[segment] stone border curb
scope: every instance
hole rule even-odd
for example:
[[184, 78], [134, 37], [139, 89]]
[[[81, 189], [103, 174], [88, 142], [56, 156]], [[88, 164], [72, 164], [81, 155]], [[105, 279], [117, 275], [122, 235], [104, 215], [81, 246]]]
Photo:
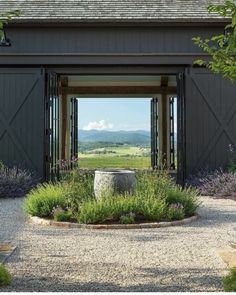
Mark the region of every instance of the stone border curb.
[[141, 229], [158, 228], [169, 227], [174, 226], [185, 225], [197, 220], [199, 217], [199, 215], [194, 215], [194, 216], [181, 220], [169, 222], [155, 222], [151, 223], [129, 224], [99, 224], [95, 225], [89, 224], [82, 224], [67, 222], [59, 222], [52, 220], [45, 219], [34, 216], [29, 216], [29, 221], [34, 224], [42, 225], [47, 226], [52, 226], [64, 228], [70, 228], [91, 229], [100, 230], [106, 229], [104, 230], [111, 229]]

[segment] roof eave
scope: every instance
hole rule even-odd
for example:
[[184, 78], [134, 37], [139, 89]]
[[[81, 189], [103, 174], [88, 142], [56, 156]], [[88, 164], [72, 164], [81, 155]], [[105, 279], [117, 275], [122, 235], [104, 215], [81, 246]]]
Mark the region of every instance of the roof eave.
[[171, 25], [177, 24], [184, 25], [200, 25], [211, 24], [215, 26], [220, 26], [225, 25], [230, 22], [230, 18], [167, 18], [160, 19], [147, 18], [143, 19], [123, 18], [125, 19], [120, 18], [112, 19], [98, 18], [94, 19], [84, 18], [49, 18], [15, 18], [10, 21], [12, 25], [16, 24], [21, 25], [36, 25], [34, 26], [43, 25], [47, 25], [60, 26], [64, 24], [69, 25], [95, 25], [93, 24], [100, 25], [133, 25], [131, 24], [138, 25]]

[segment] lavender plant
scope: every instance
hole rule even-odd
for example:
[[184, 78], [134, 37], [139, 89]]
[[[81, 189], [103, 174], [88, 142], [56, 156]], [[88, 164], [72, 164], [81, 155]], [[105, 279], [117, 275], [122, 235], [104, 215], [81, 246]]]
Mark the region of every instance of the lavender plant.
[[25, 170], [22, 170], [16, 167], [10, 168], [6, 167], [4, 164], [0, 163], [0, 198], [17, 197], [22, 197], [24, 196], [37, 184], [38, 180], [29, 172]]
[[220, 197], [227, 197], [236, 198], [236, 173], [231, 171], [227, 172], [222, 169], [219, 169], [213, 172], [207, 172], [207, 170], [203, 170], [198, 172], [195, 176], [191, 176], [188, 181], [188, 185], [194, 186], [198, 187], [199, 191], [200, 191], [201, 195], [204, 195]]

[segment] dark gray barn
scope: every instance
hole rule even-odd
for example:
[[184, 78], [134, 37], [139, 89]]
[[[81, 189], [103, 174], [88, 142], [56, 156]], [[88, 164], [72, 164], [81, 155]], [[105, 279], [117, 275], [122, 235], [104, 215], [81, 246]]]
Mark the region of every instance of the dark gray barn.
[[[153, 97], [151, 105], [152, 131], [152, 167], [159, 167], [164, 160], [170, 169], [177, 171], [178, 181], [183, 182], [189, 174], [207, 165], [212, 169], [226, 165], [228, 160], [228, 144], [236, 145], [236, 87], [230, 82], [207, 71], [193, 66], [194, 59], [205, 56], [198, 47], [193, 44], [192, 37], [196, 36], [207, 37], [223, 32], [226, 21], [213, 14], [209, 15], [206, 9], [208, 1], [202, 0], [144, 0], [70, 0], [66, 1], [54, 0], [0, 0], [0, 12], [19, 9], [22, 13], [6, 27], [6, 35], [11, 44], [1, 44], [0, 49], [0, 160], [10, 165], [17, 165], [35, 171], [43, 178], [48, 178], [52, 172], [57, 172], [57, 161], [77, 155], [77, 101], [74, 97], [82, 95], [128, 96], [147, 95]], [[172, 99], [177, 98], [177, 168], [174, 162], [173, 129]]]

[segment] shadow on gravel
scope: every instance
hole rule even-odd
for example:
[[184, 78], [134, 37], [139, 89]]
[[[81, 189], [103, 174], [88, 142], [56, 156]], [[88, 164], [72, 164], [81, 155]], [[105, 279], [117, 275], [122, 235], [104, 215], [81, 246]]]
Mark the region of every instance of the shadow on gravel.
[[[94, 281], [86, 283], [78, 282], [71, 282], [61, 278], [37, 277], [31, 276], [15, 277], [11, 286], [6, 288], [3, 288], [2, 291], [28, 292], [45, 292], [49, 291], [54, 292], [146, 292], [184, 292], [218, 291], [222, 291], [222, 278], [215, 273], [222, 270], [216, 270], [213, 274], [211, 269], [171, 269], [145, 268], [140, 270], [140, 275], [134, 277], [137, 284], [129, 284], [125, 286], [109, 282], [98, 282]], [[142, 283], [138, 283], [140, 278], [143, 281], [158, 278], [158, 282]], [[123, 282], [121, 283], [125, 285], [125, 277]]]
[[203, 227], [207, 227], [230, 224], [235, 225], [236, 225], [236, 203], [235, 201], [235, 206], [232, 206], [232, 210], [227, 210], [212, 208], [206, 207], [208, 208], [202, 208], [201, 210], [199, 219], [195, 222], [193, 222], [184, 226], [185, 227], [199, 227], [197, 228]]

